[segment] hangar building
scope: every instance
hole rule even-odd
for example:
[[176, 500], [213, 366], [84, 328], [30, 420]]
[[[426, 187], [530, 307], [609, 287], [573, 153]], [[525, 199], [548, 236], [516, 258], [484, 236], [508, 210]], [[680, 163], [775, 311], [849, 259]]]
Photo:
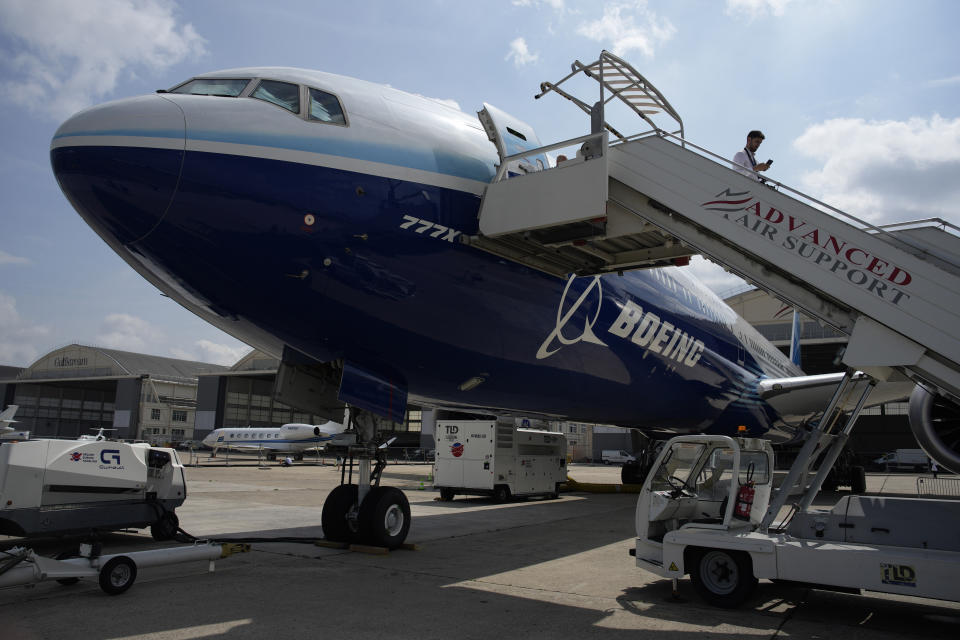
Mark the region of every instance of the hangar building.
[[197, 395], [197, 375], [227, 370], [223, 366], [76, 344], [71, 344], [48, 353], [17, 374], [0, 380], [0, 397], [5, 405], [20, 405], [16, 417], [18, 430], [30, 430], [32, 437], [74, 438], [94, 432], [101, 427], [116, 429], [112, 436], [121, 439], [142, 439], [160, 443], [189, 439], [193, 432]]

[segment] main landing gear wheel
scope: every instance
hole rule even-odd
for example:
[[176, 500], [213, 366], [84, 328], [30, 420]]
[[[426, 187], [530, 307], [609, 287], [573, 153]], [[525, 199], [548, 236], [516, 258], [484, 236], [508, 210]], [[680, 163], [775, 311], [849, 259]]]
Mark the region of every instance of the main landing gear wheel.
[[166, 541], [174, 538], [179, 530], [179, 520], [175, 513], [171, 511], [165, 511], [156, 522], [152, 524], [150, 528], [152, 537], [157, 541]]
[[325, 500], [322, 511], [321, 522], [325, 539], [336, 542], [351, 542], [355, 540], [358, 532], [357, 523], [348, 519], [348, 513], [356, 506], [358, 495], [358, 487], [354, 484], [343, 484], [333, 489]]
[[693, 555], [690, 573], [693, 584], [699, 595], [709, 604], [725, 608], [735, 608], [744, 602], [754, 589], [758, 581], [753, 575], [751, 558], [746, 552], [712, 549], [704, 549]]
[[108, 561], [101, 569], [99, 575], [99, 583], [102, 590], [110, 595], [117, 595], [124, 592], [132, 586], [137, 576], [137, 567], [133, 560], [125, 556], [117, 556]]
[[372, 487], [361, 505], [359, 516], [360, 528], [363, 538], [370, 544], [395, 549], [402, 545], [408, 533], [411, 521], [409, 502], [401, 490], [394, 487]]

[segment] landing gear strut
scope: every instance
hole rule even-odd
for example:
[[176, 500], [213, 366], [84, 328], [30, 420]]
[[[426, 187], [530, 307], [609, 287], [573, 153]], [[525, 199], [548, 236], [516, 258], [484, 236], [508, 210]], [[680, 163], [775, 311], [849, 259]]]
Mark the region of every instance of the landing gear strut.
[[[409, 503], [404, 493], [395, 487], [380, 487], [381, 474], [386, 465], [386, 448], [388, 444], [380, 441], [377, 427], [378, 419], [370, 413], [350, 407], [348, 411], [348, 424], [356, 432], [357, 444], [348, 447], [348, 454], [341, 467], [341, 484], [329, 494], [323, 506], [322, 522], [325, 538], [337, 542], [367, 544], [395, 549], [403, 544], [409, 530], [411, 519]], [[358, 467], [356, 485], [353, 481], [355, 460]]]

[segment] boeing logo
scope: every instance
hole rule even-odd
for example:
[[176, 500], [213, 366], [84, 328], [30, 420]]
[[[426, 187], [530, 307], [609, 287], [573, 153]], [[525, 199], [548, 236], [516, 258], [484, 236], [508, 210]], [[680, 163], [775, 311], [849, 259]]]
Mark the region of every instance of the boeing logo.
[[[622, 305], [619, 315], [606, 331], [620, 338], [629, 339], [632, 343], [658, 354], [662, 357], [690, 367], [696, 365], [703, 353], [704, 343], [650, 311], [645, 312], [636, 302], [628, 300]], [[593, 328], [599, 317], [603, 297], [600, 276], [595, 276], [569, 309], [564, 313], [565, 304], [571, 285], [577, 276], [571, 276], [566, 285], [558, 308], [556, 326], [541, 345], [537, 353], [537, 359], [544, 359], [556, 353], [561, 347], [552, 348], [555, 340], [562, 345], [570, 345], [583, 341], [603, 346], [609, 346], [595, 335]], [[597, 300], [594, 312], [585, 316], [582, 332], [575, 338], [564, 337], [563, 330], [577, 311], [583, 306], [595, 291]]]
[[[602, 287], [599, 276], [593, 276], [593, 280], [584, 290], [576, 301], [566, 313], [563, 312], [567, 295], [576, 276], [572, 274], [566, 285], [558, 308], [555, 328], [547, 337], [540, 347], [536, 356], [537, 360], [544, 359], [559, 351], [560, 347], [550, 349], [555, 339], [563, 345], [571, 345], [581, 341], [585, 341], [602, 346], [608, 346], [593, 333], [593, 327], [599, 317], [602, 300]], [[568, 338], [563, 335], [563, 329], [588, 298], [595, 289], [597, 298], [594, 314], [585, 318], [582, 332], [575, 338]]]

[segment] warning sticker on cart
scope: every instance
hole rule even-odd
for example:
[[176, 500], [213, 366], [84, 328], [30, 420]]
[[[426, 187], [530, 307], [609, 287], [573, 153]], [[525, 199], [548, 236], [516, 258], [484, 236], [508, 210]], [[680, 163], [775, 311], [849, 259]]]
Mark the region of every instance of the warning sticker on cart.
[[451, 446], [451, 452], [454, 457], [461, 457], [464, 452], [464, 444], [457, 442]]
[[914, 568], [906, 565], [900, 565], [881, 563], [882, 577], [882, 583], [885, 584], [916, 588], [916, 572]]

